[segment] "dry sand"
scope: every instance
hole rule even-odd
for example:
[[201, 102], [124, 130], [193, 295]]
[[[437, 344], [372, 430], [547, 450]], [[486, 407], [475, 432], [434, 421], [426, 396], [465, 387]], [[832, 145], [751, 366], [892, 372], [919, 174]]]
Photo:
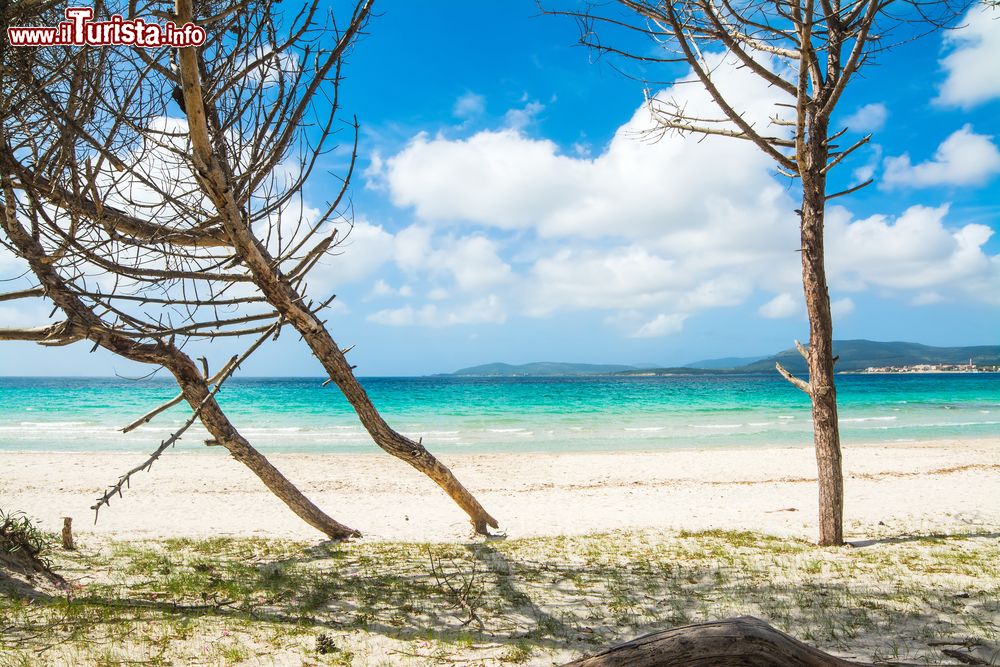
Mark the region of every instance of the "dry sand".
[[[816, 535], [815, 461], [810, 448], [772, 448], [596, 453], [453, 455], [440, 456], [491, 512], [509, 537], [581, 534], [622, 528], [747, 529], [812, 538]], [[0, 509], [22, 509], [40, 520], [44, 530], [58, 531], [63, 516], [72, 516], [77, 533], [95, 532], [130, 539], [161, 537], [262, 536], [313, 539], [319, 535], [287, 510], [245, 467], [217, 451], [201, 453], [168, 452], [149, 472], [138, 474], [124, 496], [103, 510], [95, 526], [90, 506], [106, 486], [144, 457], [134, 454], [98, 453], [0, 453]], [[850, 446], [845, 448], [846, 524], [849, 539], [909, 531], [950, 533], [1000, 529], [1000, 438], [980, 440]], [[369, 456], [273, 454], [270, 460], [334, 518], [362, 531], [367, 539], [437, 541], [464, 540], [470, 535], [464, 516], [434, 484], [399, 461], [378, 452]]]

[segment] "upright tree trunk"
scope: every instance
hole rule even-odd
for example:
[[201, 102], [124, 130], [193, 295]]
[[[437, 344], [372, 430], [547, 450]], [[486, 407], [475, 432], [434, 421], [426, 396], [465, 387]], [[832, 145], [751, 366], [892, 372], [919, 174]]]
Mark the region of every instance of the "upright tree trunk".
[[830, 300], [825, 270], [824, 247], [824, 229], [826, 178], [822, 172], [827, 160], [827, 120], [811, 117], [809, 127], [809, 163], [802, 172], [803, 193], [800, 230], [801, 234], [802, 278], [810, 332], [807, 358], [819, 489], [819, 545], [826, 546], [843, 544], [843, 483], [841, 453], [834, 374], [833, 333]]

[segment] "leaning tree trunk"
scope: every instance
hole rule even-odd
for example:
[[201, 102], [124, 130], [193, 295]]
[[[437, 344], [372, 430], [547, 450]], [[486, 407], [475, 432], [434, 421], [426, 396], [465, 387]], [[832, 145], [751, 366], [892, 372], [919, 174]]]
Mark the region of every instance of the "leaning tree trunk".
[[[231, 167], [225, 158], [224, 135], [213, 107], [205, 102], [201, 79], [200, 57], [196, 47], [179, 49], [179, 70], [197, 177], [203, 190], [213, 203], [237, 255], [251, 273], [254, 282], [266, 299], [301, 336], [355, 410], [360, 420], [377, 445], [390, 454], [404, 461], [436, 482], [468, 515], [476, 532], [486, 534], [490, 526], [497, 527], [498, 523], [457, 479], [451, 471], [420, 444], [398, 433], [385, 422], [356, 378], [342, 351], [318, 317], [306, 307], [302, 295], [295, 290], [265, 246], [248, 227], [231, 185], [234, 181]], [[191, 0], [176, 0], [178, 19], [182, 23], [194, 20]]]
[[289, 480], [239, 433], [222, 410], [213, 396], [209, 396], [209, 390], [206, 382], [189, 356], [175, 348], [171, 348], [169, 356], [164, 363], [176, 379], [188, 404], [195, 410], [201, 405], [200, 419], [216, 443], [226, 448], [234, 459], [248, 467], [265, 485], [276, 496], [304, 521], [332, 539], [343, 539], [360, 536], [359, 532], [332, 519], [311, 501]]
[[[747, 616], [693, 625], [652, 633], [602, 651], [591, 656], [568, 663], [562, 667], [840, 667], [857, 667], [866, 663], [851, 662], [828, 654], [806, 644], [776, 629], [759, 619]], [[903, 665], [909, 663], [878, 663], [884, 665]]]
[[12, 189], [4, 178], [4, 206], [0, 216], [9, 241], [26, 261], [45, 290], [45, 294], [64, 312], [70, 324], [82, 332], [85, 337], [115, 354], [141, 363], [163, 365], [174, 375], [188, 404], [195, 410], [200, 409], [199, 418], [215, 441], [227, 449], [234, 458], [248, 467], [280, 499], [300, 518], [332, 539], [343, 539], [361, 534], [328, 516], [314, 504], [239, 433], [210, 394], [206, 379], [199, 372], [193, 360], [179, 349], [170, 344], [143, 344], [105, 328], [98, 317], [68, 288], [55, 270], [41, 245], [17, 222]]
[[826, 179], [823, 169], [827, 161], [827, 128], [825, 119], [811, 118], [809, 130], [809, 165], [802, 173], [803, 196], [801, 214], [801, 247], [803, 287], [810, 329], [809, 346], [806, 354], [809, 371], [809, 392], [811, 400], [815, 451], [818, 470], [819, 502], [819, 545], [826, 546], [843, 544], [843, 483], [841, 453], [834, 372], [833, 331], [830, 301], [825, 269], [824, 250], [824, 226]]

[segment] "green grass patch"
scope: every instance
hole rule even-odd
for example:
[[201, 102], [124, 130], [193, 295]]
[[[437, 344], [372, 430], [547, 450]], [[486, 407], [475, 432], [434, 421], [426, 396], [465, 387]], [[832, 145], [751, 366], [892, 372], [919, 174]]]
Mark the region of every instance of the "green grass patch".
[[280, 540], [232, 539], [112, 542], [84, 536], [76, 553], [52, 552], [53, 564], [77, 585], [68, 592], [46, 589], [0, 594], [0, 666], [31, 664], [241, 664], [272, 660], [314, 665], [383, 664], [551, 664], [656, 629], [739, 615], [755, 615], [825, 650], [872, 658], [941, 662], [939, 650], [926, 644], [930, 638], [994, 642], [998, 641], [1000, 546], [995, 538], [969, 536], [888, 539], [862, 548], [821, 549], [802, 541], [742, 531], [645, 531], [453, 544], [390, 543], [312, 544]]

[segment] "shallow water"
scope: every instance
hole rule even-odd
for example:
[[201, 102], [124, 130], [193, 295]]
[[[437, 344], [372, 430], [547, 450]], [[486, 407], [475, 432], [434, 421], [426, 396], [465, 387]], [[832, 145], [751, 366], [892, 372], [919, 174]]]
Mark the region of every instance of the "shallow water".
[[[391, 425], [441, 452], [590, 451], [805, 445], [812, 443], [808, 398], [775, 374], [653, 377], [506, 378], [417, 377], [413, 378], [362, 378], [362, 382]], [[148, 451], [185, 420], [189, 411], [179, 406], [127, 435], [118, 429], [177, 393], [169, 379], [136, 381], [107, 378], [0, 378], [0, 450], [100, 451]], [[1000, 437], [1000, 374], [929, 374], [925, 375], [846, 375], [837, 377], [843, 442], [899, 442], [934, 439]], [[337, 389], [314, 378], [233, 378], [220, 394], [220, 401], [239, 430], [262, 451], [363, 453], [374, 451], [371, 442]], [[201, 448], [205, 432], [193, 427], [177, 446], [181, 449]]]

